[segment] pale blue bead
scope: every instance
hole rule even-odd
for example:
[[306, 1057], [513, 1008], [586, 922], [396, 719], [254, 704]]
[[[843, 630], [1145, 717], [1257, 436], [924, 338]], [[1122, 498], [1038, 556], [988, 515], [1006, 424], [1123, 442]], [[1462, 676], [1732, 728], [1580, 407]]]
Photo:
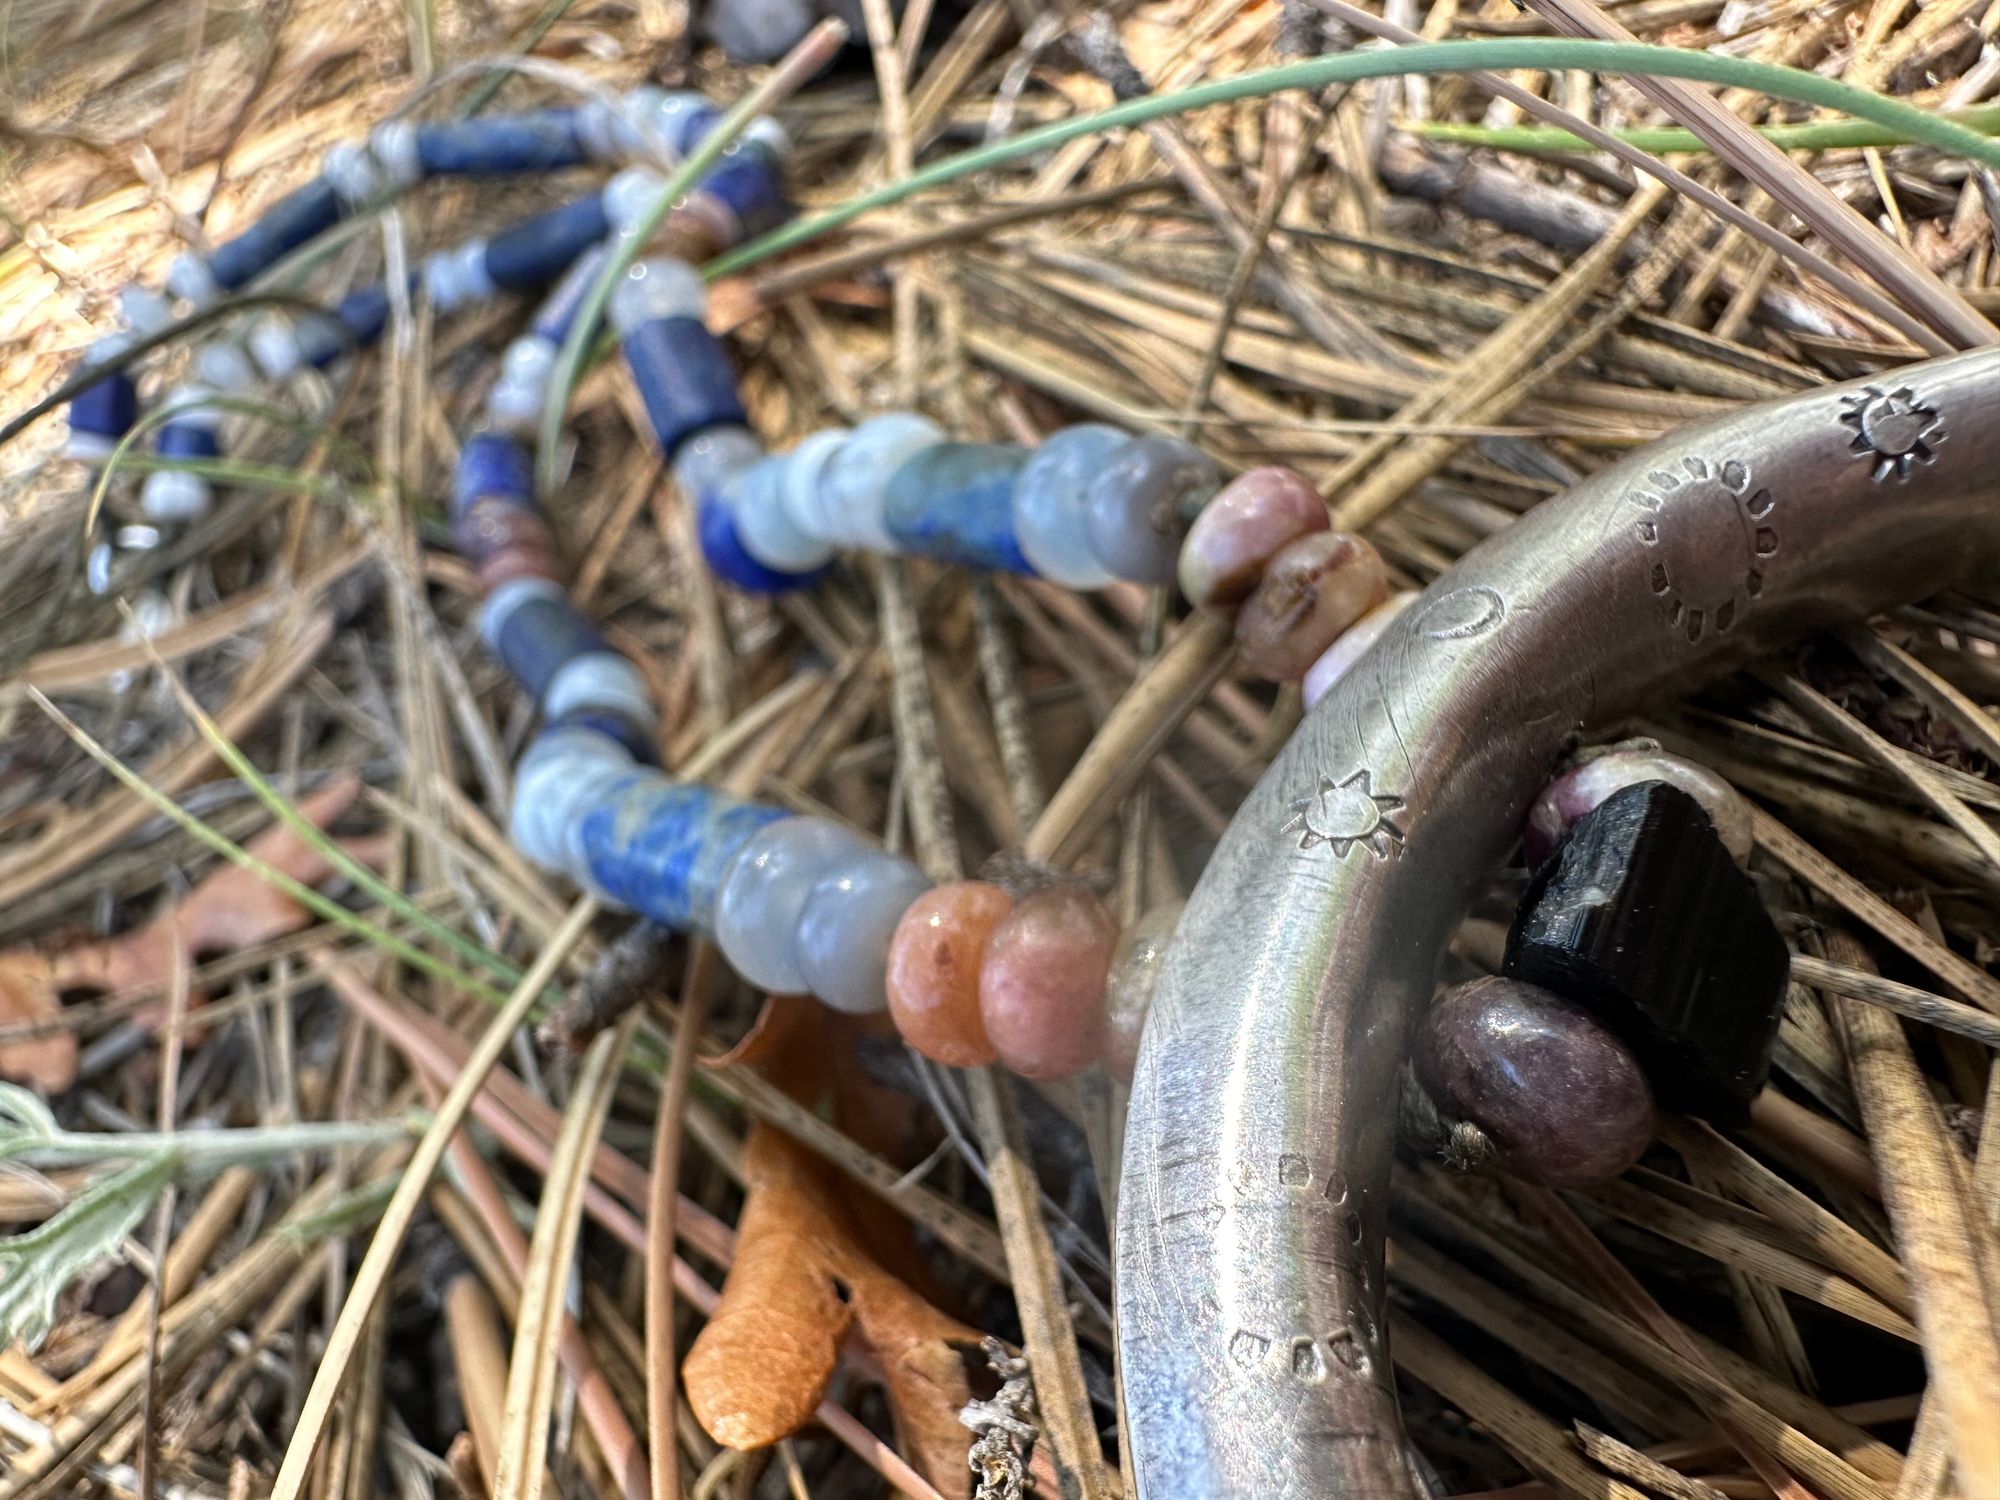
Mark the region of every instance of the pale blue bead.
[[1207, 455], [1180, 439], [1151, 434], [1130, 439], [1091, 482], [1086, 494], [1088, 535], [1094, 552], [1101, 564], [1119, 578], [1140, 583], [1173, 582], [1188, 514], [1221, 486], [1220, 471]]
[[826, 509], [823, 479], [828, 463], [851, 436], [847, 428], [835, 427], [812, 433], [785, 455], [785, 472], [781, 487], [784, 505], [795, 524], [804, 532], [836, 547], [843, 544], [836, 518]]
[[851, 858], [814, 885], [801, 910], [796, 931], [796, 958], [808, 989], [833, 1009], [860, 1015], [880, 1010], [886, 1006], [885, 977], [890, 941], [903, 914], [931, 885], [918, 867], [900, 856], [872, 849]]
[[769, 824], [750, 835], [722, 877], [716, 903], [716, 938], [727, 961], [753, 985], [776, 993], [806, 993], [807, 985], [796, 958], [796, 936], [801, 909], [816, 884], [867, 846], [855, 835], [829, 820], [794, 816]]
[[611, 292], [609, 311], [612, 324], [623, 335], [645, 323], [669, 317], [700, 318], [705, 307], [706, 289], [698, 273], [681, 261], [663, 258], [639, 262], [628, 270]]
[[833, 556], [833, 546], [799, 526], [784, 503], [788, 456], [770, 457], [741, 476], [727, 496], [742, 546], [758, 563], [777, 572], [803, 573], [821, 566]]
[[821, 477], [821, 504], [834, 529], [837, 544], [885, 552], [896, 550], [884, 518], [884, 501], [889, 482], [898, 468], [915, 453], [946, 440], [943, 429], [926, 417], [912, 413], [892, 413], [861, 423], [830, 458]]
[[766, 457], [762, 441], [748, 429], [734, 424], [711, 427], [682, 442], [673, 459], [673, 476], [688, 502], [697, 506], [718, 496], [724, 487]]
[[1129, 436], [1115, 428], [1100, 424], [1086, 424], [1064, 428], [1040, 444], [1016, 478], [1013, 496], [1014, 529], [1020, 550], [1041, 577], [1073, 589], [1097, 589], [1114, 581], [1114, 575], [1100, 563], [1091, 545], [1084, 501], [1087, 487]]

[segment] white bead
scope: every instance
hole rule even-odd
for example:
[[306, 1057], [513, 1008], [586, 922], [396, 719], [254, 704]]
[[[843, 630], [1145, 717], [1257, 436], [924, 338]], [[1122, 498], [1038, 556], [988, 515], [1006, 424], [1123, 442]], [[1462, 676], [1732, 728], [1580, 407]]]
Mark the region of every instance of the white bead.
[[552, 342], [530, 333], [512, 341], [503, 356], [501, 374], [487, 398], [487, 413], [494, 421], [510, 431], [531, 431], [539, 420], [557, 350]]
[[118, 298], [120, 311], [124, 320], [135, 333], [141, 336], [149, 336], [169, 326], [174, 320], [169, 300], [160, 293], [135, 283], [128, 285], [121, 290]]
[[156, 590], [147, 590], [132, 601], [133, 619], [121, 632], [121, 639], [133, 643], [154, 639], [172, 627], [175, 621], [175, 609], [165, 595]]
[[807, 535], [837, 547], [840, 541], [833, 518], [824, 505], [825, 492], [822, 481], [828, 462], [850, 436], [847, 428], [835, 427], [810, 434], [785, 456], [781, 493], [786, 510], [797, 527]]
[[1420, 596], [1415, 592], [1406, 590], [1394, 594], [1344, 631], [1308, 669], [1301, 683], [1304, 705], [1309, 709], [1315, 706], [1381, 636], [1394, 619]]
[[549, 720], [558, 720], [573, 712], [589, 710], [611, 711], [649, 729], [656, 724], [659, 713], [645, 679], [634, 663], [620, 653], [611, 651], [590, 651], [570, 659], [556, 672], [545, 693], [541, 711]]
[[162, 522], [183, 523], [195, 521], [206, 515], [213, 506], [213, 489], [205, 477], [179, 470], [164, 470], [149, 474], [142, 485], [140, 497], [142, 511], [151, 519]]
[[72, 429], [66, 437], [63, 449], [64, 456], [82, 463], [97, 465], [108, 459], [115, 450], [117, 442], [103, 435]]
[[502, 630], [514, 611], [534, 598], [563, 598], [566, 592], [561, 585], [549, 579], [534, 577], [520, 577], [505, 581], [488, 595], [481, 609], [479, 626], [481, 637], [488, 648], [497, 652]]
[[673, 161], [685, 156], [693, 143], [684, 139], [687, 116], [707, 107], [707, 100], [699, 93], [687, 90], [662, 91], [649, 110], [648, 123], [655, 134], [658, 150], [664, 160]]
[[322, 156], [320, 174], [331, 186], [344, 207], [350, 211], [360, 208], [378, 196], [383, 185], [384, 175], [381, 165], [367, 148], [350, 142], [338, 142], [328, 148]]
[[651, 168], [635, 166], [616, 173], [603, 188], [602, 203], [606, 217], [618, 233], [629, 233], [655, 210], [663, 198], [664, 180]]
[[222, 290], [205, 258], [190, 251], [177, 256], [170, 268], [166, 281], [168, 290], [198, 307], [204, 306], [220, 297]]
[[737, 532], [744, 549], [755, 560], [773, 571], [792, 573], [807, 572], [827, 562], [833, 556], [833, 545], [798, 526], [786, 508], [783, 494], [787, 464], [785, 457], [770, 458], [738, 479], [729, 496]]
[[617, 147], [613, 129], [615, 109], [603, 99], [594, 97], [586, 100], [577, 110], [576, 133], [586, 155], [594, 162], [607, 162], [616, 158]]
[[267, 378], [273, 381], [282, 380], [298, 369], [303, 361], [297, 328], [292, 318], [282, 313], [273, 313], [256, 321], [249, 334], [248, 343], [251, 356]]
[[840, 544], [883, 552], [896, 550], [883, 518], [883, 505], [889, 481], [901, 464], [914, 454], [946, 439], [943, 429], [926, 417], [907, 412], [887, 414], [859, 424], [830, 460], [821, 479], [821, 503]]
[[107, 593], [111, 586], [113, 566], [116, 558], [115, 549], [109, 541], [100, 540], [89, 551], [86, 563], [86, 582], [91, 593], [102, 596]]
[[819, 880], [868, 846], [842, 826], [816, 817], [788, 817], [753, 831], [724, 873], [717, 889], [715, 928], [717, 941], [729, 963], [754, 985], [777, 993], [803, 993], [807, 986], [798, 962], [796, 936], [801, 909]]
[[426, 290], [436, 308], [441, 311], [449, 311], [467, 302], [496, 299], [500, 292], [487, 275], [485, 267], [486, 241], [477, 239], [451, 250], [435, 253], [424, 261], [424, 281]]
[[422, 181], [423, 173], [417, 148], [417, 127], [414, 121], [406, 119], [384, 121], [371, 131], [368, 150], [393, 188], [405, 191]]
[[635, 764], [628, 750], [609, 737], [584, 728], [544, 732], [533, 741], [518, 766], [510, 818], [510, 836], [518, 848], [539, 867], [578, 876], [584, 866], [574, 843], [578, 824], [614, 779], [631, 773]]
[[610, 315], [613, 326], [623, 336], [645, 322], [672, 317], [701, 317], [705, 309], [706, 289], [698, 273], [682, 261], [664, 258], [642, 261], [630, 268], [613, 289], [610, 300]]
[[760, 143], [778, 157], [787, 156], [791, 149], [791, 141], [784, 127], [772, 116], [758, 116], [746, 128], [741, 136], [742, 141]]
[[216, 388], [236, 395], [254, 390], [260, 383], [260, 376], [251, 358], [240, 344], [232, 340], [224, 339], [201, 347], [196, 356], [196, 369], [202, 380]]
[[655, 120], [662, 103], [668, 96], [668, 91], [658, 85], [642, 84], [627, 90], [618, 104], [612, 135], [617, 154], [621, 159], [658, 158], [663, 154], [656, 133]]

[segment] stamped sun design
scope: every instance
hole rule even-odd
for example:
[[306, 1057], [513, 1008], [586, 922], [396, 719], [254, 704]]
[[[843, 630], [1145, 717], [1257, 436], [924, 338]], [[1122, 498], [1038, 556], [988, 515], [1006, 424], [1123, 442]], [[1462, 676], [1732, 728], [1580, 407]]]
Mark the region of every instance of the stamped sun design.
[[1387, 859], [1406, 838], [1402, 830], [1386, 816], [1404, 806], [1404, 798], [1372, 792], [1372, 773], [1364, 767], [1338, 783], [1322, 774], [1316, 793], [1291, 802], [1291, 815], [1282, 831], [1299, 833], [1298, 847], [1307, 851], [1323, 844], [1329, 845], [1337, 858], [1345, 858], [1356, 843], [1364, 846], [1375, 859]]
[[1841, 421], [1855, 430], [1849, 451], [1874, 458], [1873, 479], [1879, 483], [1893, 475], [1899, 480], [1907, 479], [1916, 463], [1929, 464], [1935, 460], [1935, 447], [1944, 440], [1943, 422], [1936, 408], [1920, 400], [1908, 385], [1889, 390], [1873, 385], [1843, 397]]
[[1631, 525], [1640, 544], [1648, 587], [1658, 601], [1668, 628], [1696, 644], [1708, 634], [1725, 633], [1753, 606], [1780, 546], [1775, 513], [1778, 505], [1770, 489], [1754, 484], [1749, 466], [1735, 458], [1716, 462], [1692, 454], [1648, 473], [1645, 486], [1627, 492], [1622, 501], [1641, 512]]

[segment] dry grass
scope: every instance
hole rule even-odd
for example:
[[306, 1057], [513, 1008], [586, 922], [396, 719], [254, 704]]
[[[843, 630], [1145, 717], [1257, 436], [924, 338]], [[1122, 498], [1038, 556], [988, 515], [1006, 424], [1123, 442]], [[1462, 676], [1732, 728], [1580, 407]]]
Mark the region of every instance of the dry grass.
[[[231, 423], [230, 458], [259, 467], [193, 535], [139, 558], [125, 590], [158, 587], [180, 612], [149, 656], [76, 566], [91, 493], [48, 418], [0, 451], [0, 945], [0, 1068], [32, 1039], [73, 1038], [77, 1081], [54, 1101], [63, 1162], [0, 1177], [0, 1219], [29, 1232], [69, 1201], [118, 1209], [75, 1243], [46, 1341], [0, 1352], [0, 1495], [269, 1493], [304, 1413], [317, 1446], [293, 1445], [284, 1493], [645, 1495], [648, 1462], [692, 1496], [932, 1494], [918, 1470], [972, 1432], [893, 1421], [868, 1357], [853, 1350], [797, 1438], [741, 1457], [718, 1450], [662, 1367], [687, 1352], [736, 1253], [746, 1159], [768, 1162], [772, 1131], [850, 1173], [857, 1236], [937, 1309], [1026, 1347], [1041, 1400], [1036, 1492], [1119, 1493], [1105, 1230], [1123, 1102], [1102, 1080], [1042, 1093], [917, 1065], [877, 1037], [829, 1041], [846, 1106], [821, 1113], [736, 1058], [687, 1070], [748, 1031], [758, 1001], [677, 944], [596, 997], [649, 1002], [588, 1060], [487, 1029], [538, 958], [572, 994], [614, 937], [506, 845], [510, 769], [531, 715], [476, 642], [470, 572], [439, 545], [437, 495], [519, 308], [445, 321], [414, 305], [374, 354], [274, 397], [286, 419]], [[1020, 438], [1087, 415], [1192, 435], [1230, 467], [1281, 461], [1325, 477], [1412, 585], [1580, 475], [1690, 419], [1909, 358], [1926, 308], [1969, 340], [1999, 304], [1991, 181], [1925, 150], [1821, 151], [1764, 166], [1801, 225], [1716, 159], [1680, 158], [1687, 174], [1867, 284], [1860, 303], [1616, 164], [1422, 146], [1423, 121], [1520, 123], [1521, 103], [1442, 77], [1243, 105], [1084, 142], [891, 211], [717, 290], [753, 412], [775, 444], [912, 399], [967, 437]], [[1445, 1494], [1873, 1499], [1979, 1492], [1987, 1457], [1948, 1436], [2000, 1416], [1989, 1382], [2000, 1152], [1991, 1122], [2000, 608], [1954, 595], [1850, 633], [1635, 726], [1709, 762], [1758, 800], [1762, 889], [1801, 952], [1772, 1088], [1741, 1133], [1675, 1122], [1643, 1166], [1607, 1192], [1567, 1199], [1405, 1164], [1390, 1264], [1404, 1410]], [[616, 369], [583, 383], [556, 515], [590, 608], [655, 681], [674, 768], [852, 822], [947, 874], [1020, 849], [1100, 875], [1129, 915], [1186, 892], [1230, 812], [1297, 719], [1297, 700], [1232, 675], [1219, 632], [1181, 626], [1133, 588], [1090, 597], [918, 567], [841, 567], [824, 588], [767, 605], [713, 587]], [[678, 0], [539, 6], [427, 1], [23, 4], [0, 13], [0, 379], [22, 409], [63, 380], [129, 279], [157, 279], [178, 247], [228, 235], [393, 108], [460, 108], [486, 76], [461, 65], [522, 51], [569, 71], [508, 80], [498, 107], [652, 77], [735, 99], [754, 79], [691, 43]], [[869, 41], [787, 105], [802, 200], [824, 206], [984, 137], [1110, 103], [1122, 59], [1157, 89], [1274, 61], [1278, 6], [1155, 0], [1068, 22], [1004, 0], [943, 4], [921, 48], [870, 0]], [[17, 973], [175, 910], [218, 861], [185, 815], [241, 845], [269, 819], [169, 688], [167, 670], [288, 798], [358, 773], [368, 790], [335, 831], [365, 831], [379, 873], [316, 870], [326, 897], [236, 944], [175, 946], [52, 1012], [25, 1001]], [[1632, 0], [1609, 13], [1640, 37], [1818, 67], [1937, 108], [1976, 103], [1999, 81], [2000, 5]], [[295, 292], [329, 299], [379, 269], [554, 199], [552, 186], [429, 189], [303, 267]], [[1431, 38], [1610, 24], [1591, 4], [1387, 4], [1386, 19]], [[244, 1131], [245, 1162], [114, 1177], [117, 1135], [224, 1125]], [[1629, 84], [1532, 73], [1507, 82], [1605, 129], [1688, 117]], [[317, 1122], [395, 1120], [461, 1088], [467, 1131], [333, 1138]], [[1485, 966], [1517, 878], [1502, 873], [1455, 945], [1455, 966]], [[1856, 227], [1897, 245], [1879, 281], [1843, 257]], [[37, 689], [137, 780], [114, 779], [37, 704]], [[1286, 23], [1313, 50], [1343, 38], [1310, 3]], [[646, 1286], [673, 1287], [672, 1319], [645, 1319]], [[678, 1184], [648, 1182], [653, 1150], [678, 1157]]]

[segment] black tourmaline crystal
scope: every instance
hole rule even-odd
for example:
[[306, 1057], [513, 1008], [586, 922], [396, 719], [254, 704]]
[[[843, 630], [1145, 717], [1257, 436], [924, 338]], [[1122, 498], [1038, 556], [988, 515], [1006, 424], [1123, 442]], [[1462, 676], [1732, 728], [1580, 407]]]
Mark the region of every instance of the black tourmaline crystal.
[[1655, 780], [1622, 789], [1576, 823], [1563, 843], [1535, 875], [1509, 937], [1505, 972], [1590, 1008], [1634, 1050], [1664, 1107], [1729, 1123], [1739, 1122], [1766, 1079], [1787, 981], [1789, 954], [1748, 877], [1736, 866], [1698, 802], [1673, 786]]

